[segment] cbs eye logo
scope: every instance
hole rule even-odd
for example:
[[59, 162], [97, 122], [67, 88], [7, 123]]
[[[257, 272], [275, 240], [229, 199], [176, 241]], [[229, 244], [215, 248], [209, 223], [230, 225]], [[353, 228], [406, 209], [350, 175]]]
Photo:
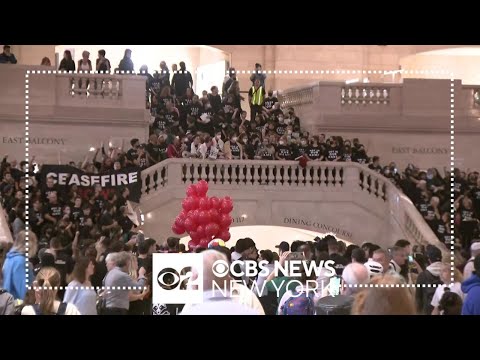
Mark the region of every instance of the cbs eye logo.
[[179, 273], [176, 269], [169, 267], [160, 271], [157, 277], [157, 281], [160, 287], [165, 290], [187, 290], [187, 284], [192, 275], [191, 267], [184, 267]]

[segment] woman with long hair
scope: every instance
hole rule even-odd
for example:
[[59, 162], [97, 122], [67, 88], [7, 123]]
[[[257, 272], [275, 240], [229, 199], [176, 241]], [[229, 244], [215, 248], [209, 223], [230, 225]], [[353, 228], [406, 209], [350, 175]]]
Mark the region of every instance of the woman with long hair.
[[59, 272], [53, 267], [45, 267], [40, 270], [33, 284], [33, 287], [35, 291], [35, 304], [23, 307], [21, 314], [24, 315], [81, 315], [77, 308], [72, 304], [68, 304], [57, 300], [57, 296], [58, 288], [61, 283], [61, 277]]
[[453, 270], [453, 275], [454, 280], [452, 284], [451, 277], [451, 267], [450, 263], [444, 263], [443, 268], [440, 274], [440, 278], [444, 284], [437, 287], [434, 294], [432, 299], [431, 304], [434, 308], [431, 315], [441, 315], [441, 311], [440, 306], [442, 297], [446, 292], [450, 292], [455, 293], [460, 296], [460, 298], [463, 302], [464, 295], [461, 288], [461, 284], [463, 280], [462, 272], [456, 268]]
[[76, 70], [75, 63], [72, 58], [72, 56], [70, 50], [65, 50], [64, 54], [64, 58], [61, 60], [58, 71], [59, 70], [62, 71], [74, 71]]
[[81, 257], [76, 260], [72, 275], [74, 279], [69, 283], [64, 296], [64, 302], [72, 304], [76, 306], [81, 315], [97, 315], [96, 300], [97, 296], [95, 290], [93, 290], [90, 278], [94, 273], [95, 267], [94, 261], [90, 258], [86, 257]]
[[3, 267], [3, 287], [16, 299], [24, 299], [27, 291], [27, 287], [31, 285], [34, 278], [33, 267], [29, 260], [35, 256], [37, 251], [37, 236], [31, 231], [20, 231], [15, 238], [13, 245], [9, 252], [6, 254], [6, 258]]

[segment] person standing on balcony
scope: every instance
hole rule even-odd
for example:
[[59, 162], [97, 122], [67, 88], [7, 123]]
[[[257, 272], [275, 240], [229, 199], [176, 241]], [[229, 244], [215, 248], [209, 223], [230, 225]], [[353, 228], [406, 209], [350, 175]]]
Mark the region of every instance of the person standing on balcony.
[[132, 60], [131, 59], [132, 50], [128, 49], [126, 49], [124, 53], [124, 57], [123, 58], [120, 62], [118, 66], [118, 70], [133, 74], [134, 70], [134, 65]]
[[3, 47], [3, 51], [0, 55], [0, 63], [6, 63], [15, 64], [17, 63], [17, 59], [16, 59], [14, 54], [10, 52], [11, 48], [10, 45], [4, 45]]
[[175, 73], [174, 73], [171, 84], [174, 89], [176, 97], [181, 97], [185, 95], [187, 88], [193, 88], [193, 81], [192, 76], [190, 72], [186, 70], [186, 66], [183, 61], [179, 63], [181, 69]]
[[109, 73], [111, 68], [110, 62], [109, 60], [105, 58], [106, 53], [105, 50], [102, 49], [98, 51], [98, 57], [96, 61], [96, 70], [101, 73]]
[[42, 60], [40, 65], [43, 66], [51, 66], [51, 62], [49, 58], [48, 57], [44, 57]]
[[248, 95], [249, 96], [249, 100], [251, 111], [251, 119], [255, 119], [256, 115], [261, 113], [263, 108], [264, 101], [265, 95], [265, 89], [261, 85], [261, 81], [258, 77], [254, 80], [254, 84], [251, 88]]
[[72, 72], [76, 70], [75, 63], [72, 58], [72, 56], [70, 50], [65, 50], [64, 52], [64, 56], [60, 63], [58, 71], [65, 71], [69, 72], [72, 71]]
[[236, 72], [235, 68], [231, 67], [230, 69], [229, 67], [229, 72], [228, 76], [225, 77], [222, 88], [222, 95], [224, 99], [226, 98], [229, 92], [228, 91], [233, 82], [237, 80], [236, 77]]
[[260, 81], [260, 85], [264, 90], [265, 92], [265, 82], [267, 75], [263, 73], [262, 72], [262, 68], [261, 64], [257, 63], [256, 62], [254, 72], [250, 77], [250, 81], [252, 82], [252, 86], [255, 86], [255, 81], [258, 79]]
[[[170, 86], [170, 73], [165, 61], [161, 61], [160, 66], [160, 71], [155, 73], [154, 77], [154, 81], [156, 89], [157, 89], [158, 93], [161, 93], [164, 88], [168, 86], [169, 88]], [[170, 96], [170, 92], [169, 90], [169, 94]]]
[[82, 60], [81, 58], [78, 62], [78, 69], [79, 71], [88, 72], [92, 71], [92, 66], [90, 58], [89, 60], [90, 53], [87, 51], [83, 51], [82, 54]]

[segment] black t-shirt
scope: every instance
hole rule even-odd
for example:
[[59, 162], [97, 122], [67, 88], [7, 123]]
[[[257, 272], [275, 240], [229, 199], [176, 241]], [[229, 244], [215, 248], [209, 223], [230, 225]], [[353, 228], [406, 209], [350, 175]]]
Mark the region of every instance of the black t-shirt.
[[45, 189], [43, 193], [43, 202], [48, 202], [49, 196], [49, 195], [53, 193], [57, 195], [57, 199], [60, 199], [61, 196], [60, 195], [59, 186], [56, 184], [54, 184], [52, 188], [45, 187]]
[[[168, 125], [168, 123], [165, 117], [163, 116], [157, 116], [153, 124], [153, 128], [161, 131], [165, 131], [167, 129]], [[128, 157], [128, 152], [127, 154], [127, 159]]]
[[237, 143], [230, 142], [230, 149], [233, 157], [235, 158], [239, 158], [240, 156], [240, 147], [239, 143], [235, 142]]
[[312, 160], [315, 160], [321, 158], [322, 154], [322, 148], [319, 146], [315, 147], [313, 146], [309, 146], [307, 152], [308, 157]]
[[352, 161], [352, 153], [350, 152], [351, 153], [344, 152], [342, 155], [342, 161], [343, 161], [347, 162]]
[[478, 215], [480, 212], [480, 187], [476, 187], [476, 186], [471, 189], [470, 194], [471, 197], [474, 205], [474, 207]]
[[166, 158], [166, 152], [167, 146], [165, 143], [159, 144], [154, 144], [151, 143], [147, 144], [146, 149], [150, 156], [156, 161], [160, 161]]
[[134, 224], [133, 223], [128, 216], [122, 216], [118, 221], [118, 223], [121, 227], [123, 231], [124, 234], [129, 232]]
[[104, 212], [101, 216], [98, 223], [99, 223], [100, 226], [108, 226], [113, 224], [113, 218], [111, 214], [107, 212]]
[[334, 262], [333, 268], [335, 269], [337, 275], [340, 276], [341, 276], [345, 267], [349, 264], [348, 260], [339, 254], [334, 253], [329, 256], [329, 260], [335, 261]]
[[142, 169], [146, 169], [148, 167], [147, 156], [146, 158], [146, 153], [143, 153], [142, 155], [138, 157], [138, 166]]
[[278, 157], [282, 158], [280, 159], [291, 160], [292, 156], [292, 151], [290, 147], [286, 145], [278, 145], [277, 148]]
[[138, 258], [137, 263], [138, 261], [138, 269], [143, 268], [141, 267], [145, 268], [146, 272], [146, 274], [148, 274], [152, 273], [153, 269], [152, 261], [152, 257], [148, 256], [147, 258]]
[[336, 158], [340, 156], [341, 158], [342, 154], [341, 150], [339, 147], [335, 147], [333, 148], [331, 147], [327, 149], [326, 154], [326, 158], [328, 161], [332, 161], [336, 159]]
[[61, 286], [66, 286], [67, 284], [67, 275], [72, 273], [74, 265], [72, 258], [63, 251], [61, 250], [57, 250], [56, 255], [55, 264], [55, 268], [59, 271], [61, 278]]
[[269, 149], [265, 149], [262, 154], [262, 160], [274, 160], [274, 154], [269, 151], [267, 150]]
[[356, 151], [353, 155], [351, 160], [360, 164], [366, 164], [369, 160], [369, 159], [365, 152]]
[[467, 187], [467, 184], [465, 180], [460, 178], [455, 177], [454, 182], [454, 188], [455, 198], [462, 194], [463, 194]]
[[381, 173], [382, 171], [382, 167], [379, 165], [375, 166], [373, 163], [369, 165], [368, 168], [372, 170], [378, 172], [376, 173]]
[[178, 121], [178, 116], [177, 112], [173, 111], [171, 112], [165, 112], [164, 116], [166, 121], [166, 124], [168, 128], [172, 127], [174, 123]]
[[181, 98], [180, 102], [183, 108], [187, 109], [187, 108], [193, 104], [193, 97], [189, 97], [185, 96]]
[[462, 206], [460, 206], [459, 211], [461, 218], [462, 223], [464, 222], [468, 222], [475, 221], [476, 217], [475, 212], [473, 209], [467, 209]]
[[201, 115], [203, 108], [204, 107], [200, 104], [198, 102], [187, 107], [187, 115], [193, 116], [193, 117], [197, 118]]
[[285, 134], [287, 125], [285, 124], [277, 124], [275, 128], [275, 131], [279, 136], [283, 136]]
[[308, 156], [308, 152], [309, 148], [307, 145], [303, 146], [299, 145], [301, 146], [296, 147], [295, 152], [295, 157], [299, 157], [304, 155], [307, 154]]
[[135, 160], [138, 156], [138, 152], [137, 149], [133, 148], [131, 148], [127, 151], [126, 155], [127, 159], [131, 161]]
[[94, 199], [95, 202], [94, 207], [95, 210], [101, 212], [106, 201], [106, 200], [103, 194], [101, 193], [99, 193]]
[[208, 98], [212, 107], [212, 108], [215, 113], [219, 111], [222, 107], [222, 101], [220, 95], [218, 94], [215, 96], [211, 95], [213, 94], [208, 94]]
[[50, 203], [46, 206], [44, 214], [45, 215], [47, 214], [57, 219], [58, 220], [62, 218], [63, 216], [63, 208], [61, 204], [57, 202], [57, 204], [50, 204]]
[[83, 212], [82, 208], [78, 208], [74, 207], [71, 210], [71, 217], [73, 221], [74, 222], [75, 222], [79, 221], [81, 216], [83, 216]]
[[422, 200], [421, 202], [417, 204], [417, 208], [422, 216], [423, 217], [427, 216], [429, 211], [429, 207], [431, 207], [430, 203], [428, 201]]
[[264, 101], [264, 106], [267, 110], [271, 110], [274, 106], [274, 104], [278, 102], [278, 99], [276, 97], [272, 96], [273, 97], [266, 97]]
[[168, 95], [168, 96], [158, 98], [157, 111], [159, 113], [165, 111], [166, 107], [166, 103], [169, 102], [174, 103], [173, 98], [173, 97]]

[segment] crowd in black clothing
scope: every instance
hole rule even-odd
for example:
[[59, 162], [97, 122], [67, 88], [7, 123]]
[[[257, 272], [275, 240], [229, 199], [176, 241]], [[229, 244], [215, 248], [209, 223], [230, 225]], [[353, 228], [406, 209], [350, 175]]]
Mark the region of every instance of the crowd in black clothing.
[[[248, 120], [246, 111], [241, 107], [242, 97], [235, 70], [231, 69], [222, 86], [222, 95], [216, 85], [200, 96], [193, 93], [193, 80], [184, 63], [180, 62], [180, 72], [175, 69], [172, 79], [166, 64], [162, 61], [161, 70], [152, 77], [144, 67], [141, 72], [146, 74], [147, 102], [154, 120], [151, 125], [148, 143], [142, 144], [139, 139], [132, 139], [128, 151], [110, 146], [106, 152], [102, 143], [91, 161], [87, 156], [82, 164], [69, 163], [90, 173], [98, 173], [135, 165], [144, 169], [167, 158], [188, 157], [213, 160], [220, 159], [295, 160], [303, 157], [308, 161], [356, 162], [364, 165], [386, 177], [409, 197], [442, 243], [450, 247], [450, 175], [446, 170], [443, 176], [434, 168], [422, 170], [411, 164], [402, 172], [393, 162], [383, 167], [378, 156], [368, 157], [365, 146], [357, 139], [344, 139], [339, 136], [313, 135], [301, 129], [301, 122], [293, 108], [282, 109], [279, 101], [272, 90], [266, 91], [266, 75], [260, 72], [261, 66], [257, 64], [248, 96], [252, 117]], [[74, 185], [63, 191], [50, 178], [42, 185], [37, 171], [26, 174], [24, 161], [19, 164], [4, 157], [0, 170], [0, 195], [14, 238], [25, 229], [26, 210], [28, 211], [30, 229], [37, 235], [39, 250], [31, 260], [35, 269], [40, 269], [43, 261], [47, 264], [52, 264], [49, 254], [54, 254], [54, 264], [60, 263], [61, 286], [66, 286], [75, 263], [73, 259], [83, 256], [89, 257], [95, 265], [95, 271], [91, 278], [91, 286], [100, 287], [108, 271], [106, 259], [108, 253], [135, 252], [139, 249], [143, 259], [152, 252], [153, 242], [146, 243], [143, 235], [132, 222], [127, 204], [129, 193], [127, 187], [118, 192], [108, 191], [99, 186], [84, 192]], [[478, 237], [480, 206], [480, 180], [477, 172], [466, 174], [456, 169], [454, 195], [456, 200], [455, 241], [464, 251], [468, 251], [472, 240]], [[119, 67], [123, 70], [133, 69], [131, 53], [127, 51]], [[32, 179], [29, 188], [30, 209], [25, 208], [25, 175]], [[111, 68], [104, 52], [100, 52], [97, 69]], [[164, 245], [163, 251], [178, 251], [178, 244]], [[61, 66], [72, 67], [67, 58]], [[464, 253], [464, 258], [468, 259], [470, 254]], [[100, 150], [102, 159], [97, 161]]]

